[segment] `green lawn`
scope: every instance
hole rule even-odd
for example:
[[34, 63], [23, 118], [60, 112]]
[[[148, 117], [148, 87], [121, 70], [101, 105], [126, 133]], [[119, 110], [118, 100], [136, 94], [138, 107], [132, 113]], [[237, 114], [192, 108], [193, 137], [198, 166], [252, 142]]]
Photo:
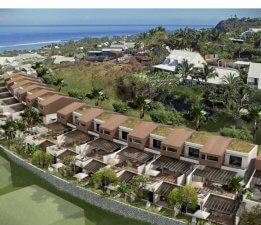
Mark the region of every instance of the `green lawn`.
[[66, 193], [57, 190], [57, 189], [29, 171], [7, 160], [6, 156], [0, 151], [0, 224], [7, 225], [68, 225], [121, 225], [148, 225], [150, 224], [130, 219], [106, 211], [86, 203]]

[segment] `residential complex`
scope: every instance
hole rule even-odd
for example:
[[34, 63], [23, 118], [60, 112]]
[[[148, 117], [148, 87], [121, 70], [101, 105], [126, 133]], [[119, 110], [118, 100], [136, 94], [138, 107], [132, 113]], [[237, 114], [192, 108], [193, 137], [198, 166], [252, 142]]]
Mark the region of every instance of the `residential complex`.
[[[150, 181], [146, 188], [148, 192], [147, 200], [161, 207], [168, 207], [166, 199], [172, 189], [189, 183], [198, 191], [199, 203], [197, 212], [202, 218], [217, 221], [224, 217], [227, 221], [236, 221], [238, 208], [261, 203], [261, 155], [257, 156], [257, 145], [252, 144], [238, 139], [219, 136], [211, 136], [206, 133], [154, 123], [108, 111], [82, 103], [77, 99], [66, 96], [44, 85], [36, 79], [20, 74], [5, 78], [5, 87], [1, 87], [0, 100], [3, 104], [1, 106], [7, 117], [14, 114], [18, 116], [27, 107], [36, 109], [42, 114], [45, 127], [35, 129], [35, 136], [28, 136], [25, 141], [39, 145], [45, 151], [53, 156], [53, 168], [57, 169], [63, 166], [63, 159], [69, 155], [74, 156], [77, 170], [76, 178], [80, 180], [84, 179], [88, 180], [94, 173], [102, 168], [109, 167], [115, 170], [120, 181], [131, 183], [132, 178], [138, 174], [146, 176]], [[227, 183], [234, 175], [244, 178], [245, 184], [254, 188], [254, 194], [251, 199], [245, 197], [242, 204], [237, 198], [235, 194], [223, 191], [220, 187]], [[7, 105], [4, 101], [11, 99], [16, 103]], [[13, 109], [12, 106], [20, 106]], [[47, 133], [44, 138], [43, 132]]]

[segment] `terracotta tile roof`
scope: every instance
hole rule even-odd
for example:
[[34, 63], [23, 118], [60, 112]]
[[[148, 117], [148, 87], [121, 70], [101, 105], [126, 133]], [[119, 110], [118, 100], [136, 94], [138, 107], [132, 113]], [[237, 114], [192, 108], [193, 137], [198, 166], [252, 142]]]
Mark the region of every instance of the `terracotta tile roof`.
[[153, 130], [157, 128], [158, 125], [152, 122], [143, 122], [140, 124], [134, 129], [129, 133], [129, 136], [135, 137], [137, 138], [144, 139], [148, 137]]
[[128, 117], [123, 115], [119, 115], [117, 114], [113, 116], [109, 119], [103, 123], [101, 124], [100, 128], [102, 128], [113, 131], [113, 130], [117, 129], [120, 125], [128, 119]]
[[63, 115], [67, 115], [71, 113], [77, 109], [85, 105], [84, 103], [78, 102], [74, 102], [66, 106], [58, 111], [56, 112]]
[[223, 156], [227, 148], [227, 147], [232, 140], [232, 138], [230, 138], [219, 136], [210, 136], [205, 144], [201, 150], [202, 153], [210, 154], [218, 156]]
[[193, 131], [191, 131], [179, 128], [174, 128], [171, 133], [162, 141], [162, 144], [171, 146], [178, 147], [178, 148], [183, 146], [185, 141], [192, 135]]
[[92, 121], [92, 120], [103, 112], [104, 112], [104, 110], [97, 108], [91, 108], [87, 113], [79, 117], [78, 120], [82, 122], [88, 122]]

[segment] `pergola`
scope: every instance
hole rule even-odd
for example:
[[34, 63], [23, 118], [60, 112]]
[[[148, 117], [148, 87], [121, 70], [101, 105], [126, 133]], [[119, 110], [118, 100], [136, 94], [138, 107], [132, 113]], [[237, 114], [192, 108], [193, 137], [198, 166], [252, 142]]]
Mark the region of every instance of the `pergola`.
[[131, 183], [131, 180], [134, 179], [132, 178], [138, 174], [131, 172], [127, 170], [125, 170], [119, 177], [119, 182], [122, 182]]
[[212, 212], [216, 212], [228, 215], [234, 214], [236, 210], [236, 201], [232, 199], [219, 196], [211, 194], [204, 205], [204, 207], [211, 211]]
[[73, 146], [74, 144], [78, 145], [89, 142], [90, 141], [94, 139], [94, 137], [87, 134], [83, 132], [78, 130], [76, 130], [69, 132], [64, 135], [65, 137], [65, 145], [69, 147], [69, 146]]
[[199, 169], [196, 169], [194, 173], [193, 172], [193, 176], [199, 176], [205, 179], [206, 180], [216, 183], [220, 183], [222, 184], [227, 183], [230, 179], [232, 177], [236, 175], [238, 173], [226, 170], [209, 167], [205, 167], [203, 170]]
[[85, 170], [86, 170], [87, 173], [94, 173], [102, 168], [106, 166], [106, 164], [100, 161], [94, 159], [82, 168]]
[[72, 128], [68, 126], [61, 124], [63, 123], [56, 122], [55, 123], [47, 124], [46, 126], [50, 131], [51, 129], [52, 135], [56, 135], [57, 136], [67, 132], [71, 130], [72, 130]]

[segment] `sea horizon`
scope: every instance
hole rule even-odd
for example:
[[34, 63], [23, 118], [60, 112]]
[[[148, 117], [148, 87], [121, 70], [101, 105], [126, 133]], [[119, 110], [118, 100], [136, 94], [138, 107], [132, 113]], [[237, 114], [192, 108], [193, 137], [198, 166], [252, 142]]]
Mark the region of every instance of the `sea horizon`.
[[53, 43], [64, 43], [68, 41], [76, 41], [85, 38], [98, 38], [105, 37], [122, 36], [135, 35], [140, 33], [145, 32], [155, 27], [160, 26], [164, 27], [167, 31], [174, 31], [178, 29], [190, 28], [195, 29], [205, 29], [214, 27], [216, 25], [203, 25], [201, 24], [197, 25], [181, 24], [183, 25], [161, 24], [85, 24], [87, 25], [79, 24], [70, 25], [72, 24], [43, 25], [45, 24], [37, 25], [25, 25], [13, 24], [11, 25], [0, 25], [0, 52], [16, 50], [29, 50], [38, 49], [45, 46], [49, 45]]

